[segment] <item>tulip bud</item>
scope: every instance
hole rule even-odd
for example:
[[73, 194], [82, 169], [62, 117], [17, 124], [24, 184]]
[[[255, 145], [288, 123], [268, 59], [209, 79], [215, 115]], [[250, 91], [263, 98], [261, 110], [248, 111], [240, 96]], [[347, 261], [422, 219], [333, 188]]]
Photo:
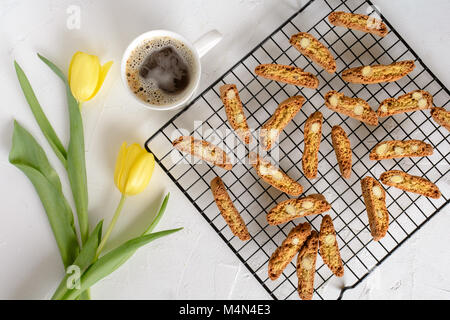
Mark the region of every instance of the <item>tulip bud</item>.
[[90, 100], [98, 93], [113, 62], [112, 61], [108, 62], [101, 67], [99, 59], [97, 56], [81, 52], [76, 52], [72, 58], [69, 69], [69, 84], [73, 95], [77, 100], [79, 102], [84, 102]]
[[135, 195], [142, 192], [147, 186], [151, 178], [154, 169], [155, 163], [153, 154], [149, 153], [137, 144], [133, 144], [128, 147], [125, 141], [121, 147], [117, 160], [115, 169], [114, 180], [116, 186], [122, 194], [127, 196], [131, 195]]

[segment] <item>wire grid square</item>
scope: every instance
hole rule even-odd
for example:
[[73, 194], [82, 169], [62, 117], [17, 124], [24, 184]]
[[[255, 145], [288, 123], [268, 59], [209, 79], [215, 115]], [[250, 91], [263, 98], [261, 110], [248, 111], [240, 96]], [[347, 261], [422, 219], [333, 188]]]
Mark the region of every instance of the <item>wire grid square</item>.
[[[265, 215], [274, 205], [289, 198], [284, 194], [260, 180], [250, 165], [241, 163], [237, 156], [247, 149], [234, 134], [229, 128], [218, 90], [225, 83], [236, 83], [243, 103], [249, 126], [256, 130], [269, 118], [279, 103], [291, 95], [303, 95], [307, 100], [301, 110], [281, 135], [275, 148], [279, 167], [304, 186], [304, 194], [322, 193], [331, 204], [333, 210], [326, 212], [332, 216], [345, 269], [344, 283], [348, 286], [359, 282], [449, 201], [450, 163], [449, 132], [432, 121], [428, 110], [408, 113], [382, 119], [376, 128], [325, 108], [323, 97], [329, 90], [337, 90], [349, 96], [363, 98], [376, 108], [382, 100], [418, 89], [428, 90], [434, 97], [434, 105], [449, 108], [450, 93], [413, 52], [387, 21], [390, 31], [385, 38], [330, 25], [326, 17], [330, 12], [339, 10], [356, 13], [371, 14], [378, 11], [369, 1], [352, 1], [326, 0], [311, 1], [254, 49], [158, 131], [146, 143], [147, 149], [152, 152], [163, 169], [274, 299], [296, 299], [297, 282], [294, 259], [276, 281], [268, 280], [267, 265], [271, 254], [296, 224], [307, 221], [318, 231], [322, 220], [320, 215], [297, 219], [280, 226], [268, 226]], [[366, 174], [378, 178], [384, 171], [397, 169], [428, 178], [439, 186], [443, 197], [433, 200], [393, 188], [387, 188], [387, 207], [390, 214], [390, 225], [387, 235], [380, 241], [374, 242], [371, 236], [359, 182]], [[416, 69], [398, 82], [367, 85], [345, 83], [340, 77], [340, 72], [344, 69], [361, 65], [385, 64], [408, 59], [415, 60]], [[179, 136], [195, 134], [224, 148], [238, 163], [230, 172], [194, 159], [173, 149], [170, 142]], [[299, 165], [303, 148], [303, 127], [308, 116], [319, 109], [324, 115], [323, 136], [319, 153], [319, 170], [317, 179], [309, 181], [303, 175]], [[234, 237], [218, 211], [209, 188], [210, 180], [216, 176], [222, 178], [236, 207], [240, 211], [253, 239], [245, 243]], [[432, 144], [436, 152], [430, 157], [372, 161], [367, 158], [371, 148], [381, 140], [420, 139]], [[297, 87], [257, 77], [252, 70], [261, 63], [274, 63], [295, 65], [317, 75], [320, 82], [318, 90]], [[311, 33], [329, 48], [336, 59], [338, 72], [329, 74], [303, 56], [289, 45], [290, 36], [301, 31]], [[341, 125], [350, 137], [353, 154], [352, 178], [346, 180], [341, 178], [331, 142], [331, 127]], [[336, 298], [337, 294], [326, 284], [334, 277], [318, 256], [315, 279], [315, 299]]]

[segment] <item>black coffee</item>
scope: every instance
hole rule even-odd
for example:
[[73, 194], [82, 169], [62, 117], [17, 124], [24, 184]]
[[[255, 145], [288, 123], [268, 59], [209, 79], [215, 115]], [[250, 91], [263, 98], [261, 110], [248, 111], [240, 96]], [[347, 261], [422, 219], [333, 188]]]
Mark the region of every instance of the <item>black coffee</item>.
[[139, 46], [134, 49], [127, 61], [126, 70], [128, 85], [135, 95], [145, 102], [155, 105], [166, 105], [171, 104], [183, 98], [193, 84], [191, 80], [194, 78], [195, 60], [191, 51], [181, 42], [172, 38], [165, 37], [145, 41]]
[[139, 68], [139, 75], [145, 79], [151, 79], [156, 82], [158, 88], [170, 94], [176, 94], [181, 92], [188, 86], [190, 77], [189, 74], [189, 68], [182, 57], [177, 52], [173, 47], [166, 47], [150, 54]]

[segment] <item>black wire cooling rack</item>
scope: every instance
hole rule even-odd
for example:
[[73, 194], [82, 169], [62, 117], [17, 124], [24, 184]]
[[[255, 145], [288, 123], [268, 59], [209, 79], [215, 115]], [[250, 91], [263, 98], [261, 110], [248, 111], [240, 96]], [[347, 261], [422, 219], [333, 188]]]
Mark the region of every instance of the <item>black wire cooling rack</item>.
[[[370, 1], [311, 0], [168, 122], [146, 142], [146, 148], [154, 154], [158, 163], [254, 276], [274, 299], [298, 299], [295, 260], [286, 268], [282, 276], [275, 281], [268, 279], [267, 266], [269, 258], [294, 225], [307, 220], [316, 231], [320, 229], [321, 215], [301, 218], [279, 226], [268, 226], [265, 214], [276, 204], [288, 198], [285, 194], [271, 187], [260, 179], [248, 163], [241, 162], [239, 155], [248, 151], [246, 145], [227, 142], [239, 141], [229, 127], [219, 93], [219, 87], [225, 83], [236, 83], [243, 102], [249, 127], [257, 129], [269, 118], [279, 103], [290, 96], [301, 94], [307, 100], [301, 110], [280, 136], [278, 146], [268, 155], [277, 161], [281, 168], [304, 186], [304, 194], [322, 193], [331, 204], [332, 210], [328, 212], [333, 218], [346, 274], [342, 280], [334, 277], [318, 255], [314, 299], [336, 299], [341, 289], [355, 286], [449, 202], [450, 156], [449, 132], [432, 121], [429, 110], [397, 115], [381, 119], [380, 125], [373, 127], [331, 111], [324, 106], [323, 96], [330, 90], [337, 90], [351, 96], [363, 98], [376, 109], [382, 100], [418, 89], [428, 90], [433, 96], [435, 106], [449, 107], [450, 93], [420, 59]], [[380, 242], [372, 241], [359, 181], [366, 175], [378, 178], [383, 171], [397, 169], [428, 178], [439, 186], [443, 197], [435, 200], [387, 187], [387, 206], [390, 216], [389, 232]], [[340, 72], [344, 69], [361, 65], [386, 64], [401, 60], [415, 60], [416, 69], [403, 79], [393, 83], [366, 85], [349, 84], [341, 80]], [[230, 172], [201, 161], [196, 161], [172, 148], [171, 141], [181, 135], [193, 135], [220, 145], [238, 162]], [[324, 115], [322, 142], [320, 148], [318, 177], [311, 182], [299, 171], [303, 147], [303, 128], [308, 115], [319, 109]], [[216, 176], [222, 177], [231, 197], [246, 223], [252, 239], [244, 242], [233, 236], [215, 205], [208, 183]], [[368, 157], [369, 151], [378, 141], [391, 140], [416, 139], [432, 144], [435, 151], [430, 157], [395, 160], [371, 161]], [[274, 63], [298, 66], [318, 76], [320, 83], [318, 90], [300, 88], [257, 77], [252, 70], [261, 63]], [[308, 60], [289, 44], [290, 36], [301, 31], [310, 32], [329, 48], [337, 62], [337, 73], [329, 74]], [[336, 10], [380, 16], [391, 30], [385, 38], [330, 25], [327, 19], [329, 13]], [[350, 180], [341, 179], [331, 141], [331, 127], [341, 125], [349, 136], [353, 152], [353, 171]]]

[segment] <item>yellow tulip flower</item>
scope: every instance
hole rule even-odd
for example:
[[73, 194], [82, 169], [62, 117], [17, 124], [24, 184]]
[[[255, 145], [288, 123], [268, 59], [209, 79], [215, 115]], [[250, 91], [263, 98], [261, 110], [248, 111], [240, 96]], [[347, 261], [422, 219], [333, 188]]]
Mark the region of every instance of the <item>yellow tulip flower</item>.
[[135, 195], [142, 192], [147, 186], [152, 176], [155, 166], [155, 162], [153, 154], [149, 153], [139, 145], [135, 143], [129, 146], [125, 141], [122, 145], [117, 159], [114, 176], [114, 183], [122, 194], [120, 201], [106, 232], [97, 249], [96, 258], [99, 256], [111, 233], [118, 219], [123, 207], [126, 197], [126, 196]]
[[101, 66], [99, 59], [97, 56], [81, 52], [76, 52], [72, 58], [69, 69], [69, 84], [73, 95], [77, 100], [79, 102], [84, 102], [93, 98], [99, 91], [105, 79], [107, 74], [113, 63], [114, 62], [110, 61]]
[[127, 196], [131, 195], [135, 195], [143, 191], [149, 183], [154, 169], [155, 163], [154, 156], [150, 153], [149, 153], [138, 144], [133, 144], [128, 147], [126, 142], [124, 142], [121, 147], [116, 164], [114, 179], [115, 184], [122, 194]]

